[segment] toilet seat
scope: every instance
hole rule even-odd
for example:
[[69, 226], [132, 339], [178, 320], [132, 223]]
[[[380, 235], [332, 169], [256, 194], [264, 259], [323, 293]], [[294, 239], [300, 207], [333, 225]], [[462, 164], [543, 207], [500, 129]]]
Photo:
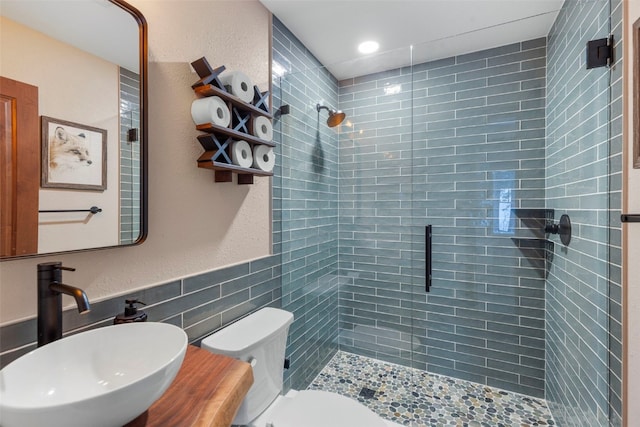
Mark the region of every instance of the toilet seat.
[[305, 390], [297, 393], [291, 397], [286, 396], [279, 401], [270, 413], [267, 422], [268, 427], [270, 422], [272, 427], [347, 427], [359, 426], [376, 427], [388, 427], [382, 418], [357, 401], [335, 393], [313, 390]]

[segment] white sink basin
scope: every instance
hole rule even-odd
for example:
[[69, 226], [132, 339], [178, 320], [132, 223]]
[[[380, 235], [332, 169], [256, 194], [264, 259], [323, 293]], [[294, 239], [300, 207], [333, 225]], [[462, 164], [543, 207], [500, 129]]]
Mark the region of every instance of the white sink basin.
[[48, 344], [20, 357], [0, 371], [0, 424], [4, 427], [76, 426], [87, 427], [120, 427], [140, 415], [162, 395], [173, 381], [183, 361], [187, 346], [187, 335], [182, 329], [168, 324], [152, 322], [115, 325], [96, 329], [74, 335]]

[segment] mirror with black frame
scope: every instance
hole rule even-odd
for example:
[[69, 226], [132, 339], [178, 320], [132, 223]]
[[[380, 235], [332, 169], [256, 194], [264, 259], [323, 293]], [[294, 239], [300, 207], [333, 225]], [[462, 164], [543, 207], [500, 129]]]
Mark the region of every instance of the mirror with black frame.
[[147, 62], [146, 23], [140, 12], [121, 0], [2, 0], [0, 11], [0, 259], [138, 244], [144, 241], [147, 232], [146, 217], [147, 136], [146, 87]]

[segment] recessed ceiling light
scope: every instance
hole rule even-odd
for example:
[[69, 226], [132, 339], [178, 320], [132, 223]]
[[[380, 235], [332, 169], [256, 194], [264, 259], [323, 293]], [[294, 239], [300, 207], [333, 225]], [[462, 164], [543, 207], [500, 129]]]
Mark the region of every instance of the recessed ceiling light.
[[359, 52], [365, 54], [369, 54], [374, 52], [378, 50], [380, 44], [374, 41], [366, 41], [359, 44], [358, 48]]

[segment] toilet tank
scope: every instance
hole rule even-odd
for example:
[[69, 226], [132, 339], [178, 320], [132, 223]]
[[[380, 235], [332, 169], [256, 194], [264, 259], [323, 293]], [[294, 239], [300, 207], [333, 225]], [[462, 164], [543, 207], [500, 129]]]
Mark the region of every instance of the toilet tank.
[[282, 391], [283, 381], [284, 360], [288, 330], [293, 320], [293, 314], [284, 310], [268, 307], [260, 310], [226, 327], [202, 340], [201, 347], [214, 353], [226, 355], [251, 363], [253, 371], [254, 382], [247, 394], [233, 422], [234, 425], [245, 425], [252, 421], [270, 405]]

